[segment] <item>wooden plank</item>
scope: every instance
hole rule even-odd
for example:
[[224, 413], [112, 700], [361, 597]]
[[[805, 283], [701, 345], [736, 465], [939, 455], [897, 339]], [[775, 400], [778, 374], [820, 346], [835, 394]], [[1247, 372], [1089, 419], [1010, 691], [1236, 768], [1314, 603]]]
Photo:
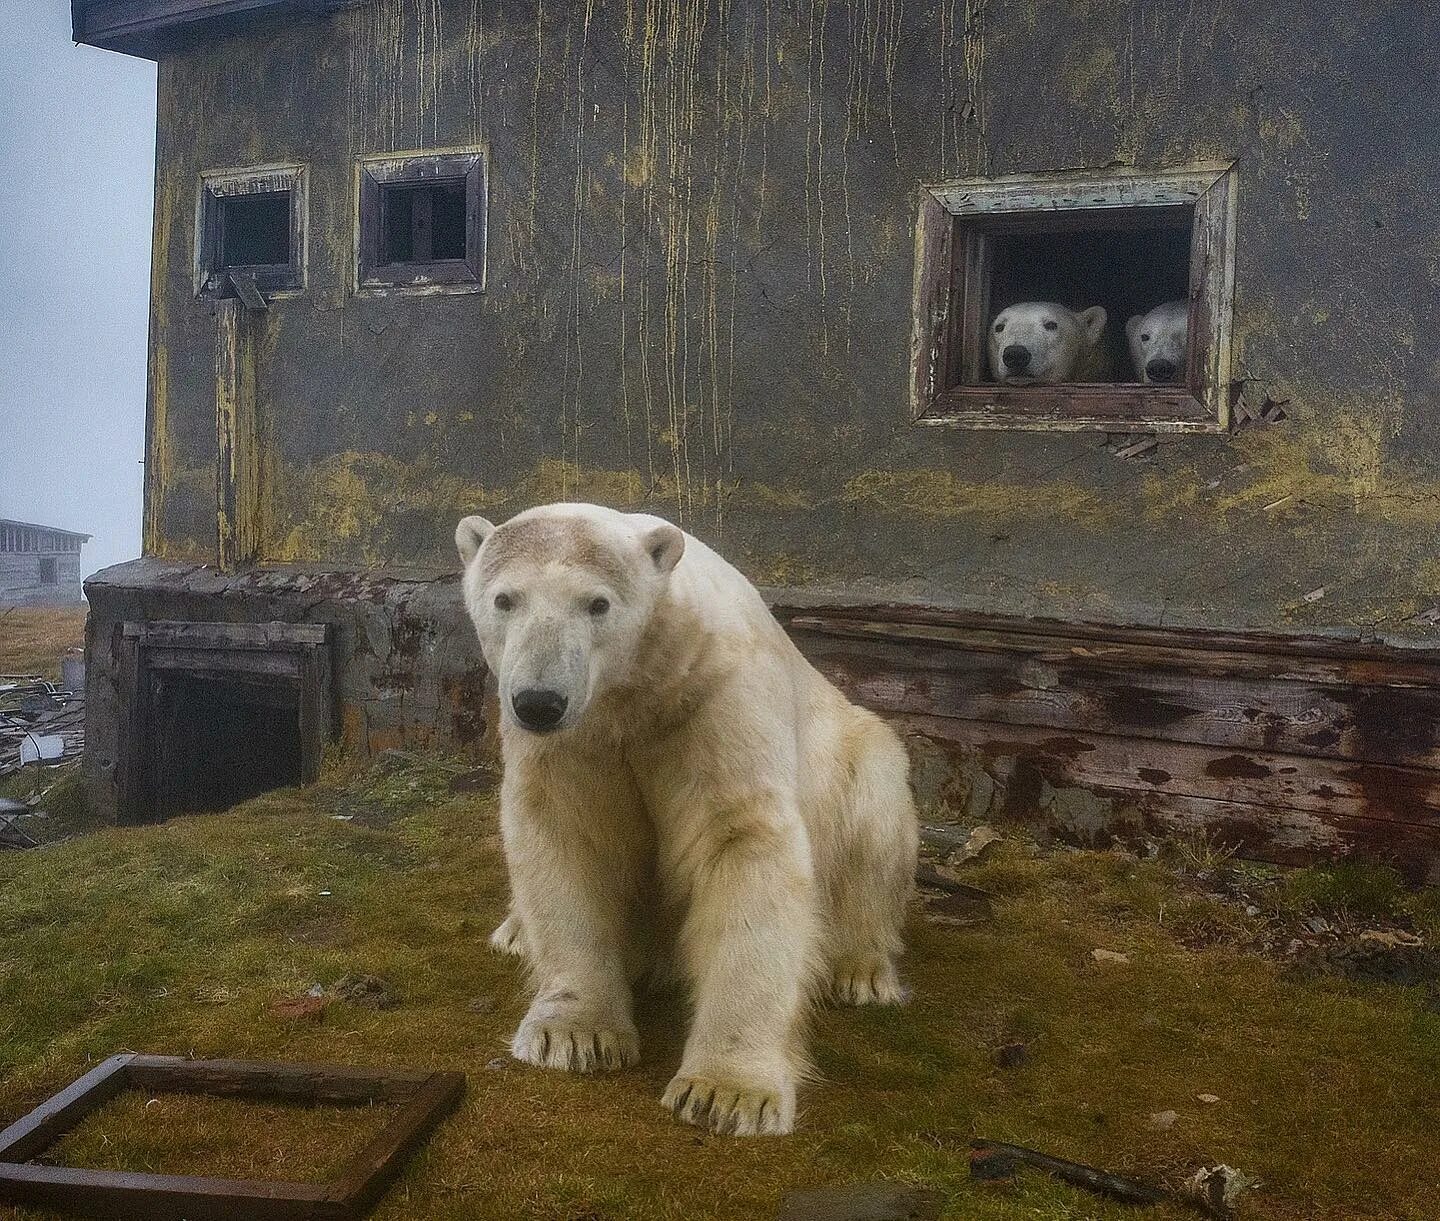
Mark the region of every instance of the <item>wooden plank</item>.
[[1391, 821], [1440, 829], [1440, 772], [1255, 751], [1238, 751], [1170, 742], [1150, 742], [1102, 734], [904, 714], [892, 719], [932, 739], [942, 739], [971, 750], [982, 759], [1020, 759], [1030, 764], [1055, 787], [1079, 787], [1115, 795], [1140, 797], [1162, 794]]
[[411, 1100], [431, 1077], [430, 1073], [326, 1064], [289, 1064], [228, 1060], [189, 1060], [179, 1057], [141, 1055], [131, 1060], [127, 1072], [135, 1088], [152, 1092], [170, 1092], [281, 1100], [312, 1104], [362, 1104]]
[[343, 1202], [361, 1214], [376, 1204], [412, 1155], [459, 1102], [465, 1087], [464, 1075], [453, 1072], [438, 1072], [431, 1075], [415, 1095], [381, 1132], [377, 1134], [351, 1162], [338, 1182], [332, 1187], [329, 1199]]
[[92, 1170], [41, 1165], [0, 1163], [0, 1202], [96, 1217], [152, 1221], [316, 1221], [353, 1215], [348, 1208], [327, 1199], [325, 1187], [314, 1185]]
[[912, 309], [911, 369], [911, 411], [913, 419], [923, 417], [930, 409], [936, 395], [945, 389], [950, 363], [949, 347], [954, 225], [953, 218], [931, 192], [922, 190], [915, 240], [915, 272]]
[[1392, 866], [1413, 885], [1440, 885], [1440, 828], [1384, 820], [1220, 801], [1176, 795], [1154, 794], [1138, 802], [1151, 832], [1161, 835], [1202, 835], [1236, 851], [1241, 857], [1290, 866], [1302, 866], [1321, 860], [1356, 858]]
[[1212, 422], [1206, 408], [1188, 389], [1135, 383], [1076, 383], [1047, 385], [1013, 386], [998, 384], [954, 385], [935, 396], [929, 418], [954, 422], [985, 418], [997, 423], [1021, 420], [1050, 424], [1088, 421], [1113, 431], [1120, 422], [1130, 431], [1143, 431], [1151, 424], [1178, 421], [1205, 424]]
[[269, 653], [252, 650], [236, 650], [226, 653], [211, 649], [163, 648], [148, 651], [148, 666], [153, 671], [182, 671], [211, 674], [233, 673], [238, 679], [244, 675], [269, 676], [278, 680], [290, 680], [292, 684], [298, 684], [302, 662], [301, 655], [294, 650]]
[[1008, 621], [986, 616], [877, 607], [857, 611], [790, 609], [780, 606], [775, 613], [792, 632], [838, 637], [928, 643], [940, 647], [1021, 655], [1058, 664], [1090, 664], [1134, 670], [1152, 668], [1231, 678], [1246, 676], [1367, 686], [1432, 686], [1440, 684], [1440, 651], [1427, 648], [1386, 648], [1340, 640], [1249, 637], [1175, 629], [1108, 628], [1097, 625], [1046, 624], [1027, 620]]
[[181, 647], [189, 649], [242, 650], [268, 650], [322, 645], [327, 641], [328, 625], [321, 623], [294, 623], [282, 621], [270, 621], [255, 623], [231, 623], [154, 620], [141, 623], [125, 623], [123, 630], [126, 636], [140, 639], [145, 646], [152, 648]]
[[1026, 174], [957, 180], [928, 188], [950, 212], [961, 216], [1031, 211], [1061, 211], [1194, 205], [1217, 178], [1231, 167], [1229, 162], [1205, 162], [1166, 170], [1120, 169], [1081, 170], [1048, 176]]
[[0, 1132], [0, 1162], [23, 1162], [35, 1157], [67, 1131], [126, 1087], [126, 1067], [134, 1058], [133, 1054], [125, 1053], [110, 1057]]
[[1060, 729], [1092, 730], [1146, 739], [1434, 768], [1440, 768], [1440, 687], [1302, 682], [1257, 675], [1239, 676], [1179, 673], [1172, 670], [1111, 664], [1088, 657], [1043, 660], [1024, 655], [874, 639], [840, 639], [802, 632], [798, 638], [807, 657], [854, 701], [883, 713], [912, 713]]

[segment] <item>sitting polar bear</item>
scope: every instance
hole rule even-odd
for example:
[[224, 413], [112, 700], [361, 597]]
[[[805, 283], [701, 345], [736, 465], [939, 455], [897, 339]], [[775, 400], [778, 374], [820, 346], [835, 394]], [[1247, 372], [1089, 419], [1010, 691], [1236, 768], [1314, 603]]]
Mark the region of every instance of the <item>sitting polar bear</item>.
[[734, 1134], [789, 1133], [794, 1123], [796, 1085], [806, 1066], [801, 1033], [808, 1002], [821, 993], [854, 1004], [900, 1002], [904, 995], [894, 967], [917, 858], [918, 832], [904, 747], [891, 727], [848, 701], [802, 657], [749, 582], [709, 547], [660, 518], [579, 503], [531, 508], [499, 526], [468, 516], [457, 525], [465, 602], [499, 689], [502, 749], [501, 830], [513, 895], [512, 913], [491, 941], [530, 960], [537, 992], [511, 1043], [514, 1056], [530, 1064], [581, 1071], [632, 1064], [639, 1056], [630, 985], [665, 957], [690, 986], [694, 1017], [679, 1069], [661, 1104], [686, 1121]]
[[1076, 312], [1053, 302], [1023, 302], [1002, 310], [992, 322], [989, 334], [990, 369], [996, 381], [1013, 386], [1107, 380], [1108, 370], [1104, 368], [1104, 352], [1101, 339], [1108, 316], [1104, 308], [1098, 305]]
[[1144, 383], [1170, 383], [1181, 379], [1184, 375], [1187, 360], [1189, 308], [1186, 300], [1175, 300], [1160, 304], [1145, 314], [1132, 316], [1127, 322], [1126, 329], [1132, 361], [1139, 380]]

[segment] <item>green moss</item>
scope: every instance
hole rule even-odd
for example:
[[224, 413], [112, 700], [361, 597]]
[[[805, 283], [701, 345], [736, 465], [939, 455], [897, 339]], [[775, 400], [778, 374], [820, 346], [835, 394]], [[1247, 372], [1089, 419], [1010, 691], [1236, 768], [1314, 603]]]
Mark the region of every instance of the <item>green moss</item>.
[[1320, 913], [1362, 918], [1393, 916], [1403, 913], [1407, 897], [1406, 885], [1395, 871], [1384, 866], [1362, 862], [1349, 861], [1298, 870], [1282, 878], [1276, 897], [1279, 908], [1285, 912], [1299, 914]]
[[[462, 1068], [469, 1076], [468, 1096], [377, 1210], [377, 1218], [744, 1219], [772, 1216], [785, 1190], [878, 1177], [934, 1185], [948, 1198], [947, 1218], [1123, 1218], [1131, 1212], [1037, 1176], [1000, 1190], [970, 1184], [962, 1145], [972, 1136], [1006, 1139], [1159, 1181], [1222, 1159], [1263, 1179], [1244, 1215], [1285, 1220], [1429, 1215], [1440, 1139], [1429, 1117], [1440, 1082], [1440, 1021], [1411, 990], [1283, 976], [1274, 964], [1240, 953], [1215, 908], [1163, 865], [1111, 853], [1042, 854], [1006, 841], [966, 874], [997, 897], [992, 921], [958, 928], [930, 923], [917, 907], [904, 968], [916, 997], [904, 1010], [817, 1010], [811, 1040], [818, 1079], [804, 1090], [799, 1133], [783, 1140], [733, 1141], [675, 1124], [655, 1104], [680, 1055], [686, 1007], [676, 995], [642, 998], [639, 1015], [645, 1059], [635, 1070], [591, 1080], [524, 1068], [505, 1059], [505, 1041], [526, 1005], [521, 969], [483, 945], [508, 900], [492, 795], [450, 791], [458, 763], [394, 755], [374, 770], [332, 767], [314, 789], [274, 793], [229, 812], [135, 830], [110, 830], [33, 852], [0, 855], [0, 1122], [13, 1118], [102, 1057], [124, 1048], [165, 1053]], [[332, 1167], [336, 1146], [360, 1141], [368, 1117], [266, 1110], [239, 1103], [152, 1107], [130, 1098], [99, 1115], [63, 1151], [90, 1164], [319, 1177]], [[380, 975], [401, 999], [384, 1011], [337, 1000], [313, 1023], [277, 1017], [271, 1005], [348, 974]], [[1017, 1038], [1030, 1046], [1021, 1068], [995, 1068], [993, 1049]], [[1167, 1133], [1150, 1128], [1148, 1114], [1173, 1108], [1181, 1118]], [[1130, 963], [1095, 963], [1092, 948], [1126, 952]], [[1146, 1217], [1182, 1218], [1180, 1209], [1154, 1209]]]

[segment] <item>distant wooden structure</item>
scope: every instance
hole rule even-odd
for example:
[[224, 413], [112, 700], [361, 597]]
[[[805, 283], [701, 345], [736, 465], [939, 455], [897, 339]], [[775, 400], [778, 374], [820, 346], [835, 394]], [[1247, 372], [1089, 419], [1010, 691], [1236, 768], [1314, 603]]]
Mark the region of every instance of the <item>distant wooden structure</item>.
[[80, 605], [83, 601], [82, 547], [93, 536], [59, 528], [0, 518], [0, 606], [25, 605]]

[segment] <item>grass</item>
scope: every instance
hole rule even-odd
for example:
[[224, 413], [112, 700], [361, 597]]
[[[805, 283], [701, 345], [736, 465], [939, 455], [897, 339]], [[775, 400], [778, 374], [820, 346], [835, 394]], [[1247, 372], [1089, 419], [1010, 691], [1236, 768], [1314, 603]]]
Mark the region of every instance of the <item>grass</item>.
[[[336, 768], [315, 788], [272, 794], [229, 812], [142, 829], [104, 831], [31, 852], [0, 855], [0, 1120], [12, 1119], [115, 1050], [453, 1068], [468, 1072], [468, 1096], [378, 1208], [376, 1217], [641, 1221], [769, 1218], [788, 1189], [881, 1178], [936, 1186], [947, 1198], [946, 1218], [1121, 1218], [1137, 1214], [1035, 1175], [1000, 1189], [970, 1183], [962, 1144], [974, 1135], [1013, 1142], [1170, 1183], [1201, 1165], [1227, 1161], [1264, 1181], [1244, 1205], [1247, 1218], [1307, 1219], [1432, 1217], [1440, 1189], [1440, 1133], [1432, 1119], [1440, 1085], [1440, 1020], [1422, 991], [1298, 976], [1240, 948], [1246, 930], [1229, 928], [1169, 866], [1114, 853], [1043, 854], [1013, 842], [998, 843], [965, 877], [998, 897], [991, 920], [959, 927], [931, 922], [917, 904], [905, 967], [916, 997], [904, 1010], [820, 1010], [811, 1040], [822, 1080], [803, 1091], [800, 1130], [792, 1138], [734, 1141], [676, 1124], [655, 1103], [679, 1059], [684, 1008], [675, 997], [647, 998], [640, 1013], [644, 1063], [625, 1073], [589, 1079], [521, 1067], [505, 1058], [505, 1041], [526, 1005], [521, 971], [483, 945], [507, 902], [492, 794], [458, 763], [397, 757], [361, 775]], [[321, 1178], [378, 1117], [255, 1107], [247, 1103], [125, 1098], [100, 1112], [58, 1151], [91, 1165]], [[385, 1010], [336, 999], [316, 1021], [281, 1017], [271, 1007], [350, 973], [381, 976], [400, 1002]], [[1017, 1038], [1029, 1043], [1027, 1064], [994, 1068], [994, 1048]], [[1154, 1130], [1147, 1117], [1167, 1109], [1180, 1115], [1169, 1131]], [[1095, 947], [1128, 954], [1129, 963], [1094, 961]], [[1191, 1216], [1166, 1206], [1145, 1217]]]
[[60, 673], [60, 660], [70, 649], [83, 647], [86, 607], [47, 608], [37, 607], [15, 607], [8, 609], [0, 608], [0, 674], [35, 675], [57, 681]]

